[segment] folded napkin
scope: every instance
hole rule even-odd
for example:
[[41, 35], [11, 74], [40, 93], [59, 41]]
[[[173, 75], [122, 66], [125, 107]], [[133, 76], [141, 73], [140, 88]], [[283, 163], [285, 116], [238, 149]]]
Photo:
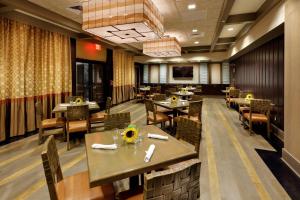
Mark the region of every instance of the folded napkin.
[[165, 136], [156, 134], [148, 133], [148, 138], [151, 138], [164, 140], [168, 140], [168, 136]]
[[155, 146], [156, 145], [152, 144], [148, 147], [150, 148], [146, 151], [146, 155], [144, 159], [145, 162], [149, 162], [151, 158], [155, 148]]
[[64, 107], [69, 106], [70, 106], [70, 103], [61, 103], [60, 106]]
[[97, 103], [95, 102], [86, 102], [91, 105], [95, 105]]
[[92, 147], [94, 149], [104, 149], [113, 150], [117, 149], [117, 145], [115, 144], [108, 145], [100, 144], [92, 144], [91, 148]]

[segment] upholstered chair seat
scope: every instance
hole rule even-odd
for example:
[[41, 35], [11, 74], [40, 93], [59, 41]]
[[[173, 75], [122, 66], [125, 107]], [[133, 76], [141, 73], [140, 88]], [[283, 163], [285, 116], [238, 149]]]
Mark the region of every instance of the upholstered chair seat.
[[50, 197], [51, 200], [111, 200], [115, 200], [115, 194], [113, 184], [107, 184], [90, 188], [89, 184], [89, 180], [88, 171], [81, 172], [67, 177], [63, 177], [62, 171], [57, 150], [56, 144], [53, 136], [50, 136], [45, 143], [43, 151], [41, 155], [47, 184]]
[[[252, 122], [266, 122], [268, 121], [268, 117], [264, 114], [254, 113], [252, 113]], [[245, 119], [250, 120], [250, 113], [244, 113], [244, 115], [243, 115]]]
[[[156, 114], [156, 122], [160, 123], [160, 122], [164, 122], [170, 120], [170, 117], [166, 115], [163, 113], [157, 111]], [[149, 115], [147, 119], [152, 122], [155, 122], [154, 116], [153, 113], [149, 113]]]
[[90, 122], [92, 123], [95, 122], [104, 121], [105, 117], [107, 114], [108, 113], [102, 112], [96, 112], [98, 113], [93, 113], [90, 118]]
[[42, 127], [44, 128], [48, 128], [59, 127], [59, 126], [61, 127], [65, 125], [65, 119], [61, 117], [62, 118], [54, 118], [46, 119], [42, 120]]
[[70, 121], [68, 127], [69, 134], [70, 133], [84, 131], [88, 130], [87, 129], [87, 120], [82, 120], [80, 121]]
[[115, 199], [115, 194], [114, 189], [112, 184], [103, 185], [100, 187], [96, 187], [90, 188], [89, 185], [89, 181], [88, 172], [86, 171], [67, 177], [66, 177], [55, 185], [59, 200], [75, 199], [90, 200], [96, 200], [94, 199], [101, 200], [99, 199], [107, 200], [111, 200]]

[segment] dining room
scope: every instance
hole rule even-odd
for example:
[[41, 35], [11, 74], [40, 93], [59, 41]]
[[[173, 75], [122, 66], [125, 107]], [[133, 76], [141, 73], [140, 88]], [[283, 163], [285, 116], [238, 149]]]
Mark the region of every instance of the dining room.
[[300, 113], [299, 100], [300, 96], [299, 65], [300, 39], [296, 33], [300, 28], [300, 1], [294, 0], [67, 0], [0, 0], [0, 200], [48, 199], [55, 200], [62, 199], [137, 200], [141, 199], [157, 200], [161, 199], [182, 200], [260, 199], [265, 200], [300, 199], [300, 154], [299, 145]]

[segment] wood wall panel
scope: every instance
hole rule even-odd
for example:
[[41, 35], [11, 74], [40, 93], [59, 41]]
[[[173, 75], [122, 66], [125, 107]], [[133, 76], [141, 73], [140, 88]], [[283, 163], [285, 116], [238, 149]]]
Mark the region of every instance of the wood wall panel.
[[235, 70], [234, 77], [235, 81], [235, 85], [242, 90], [250, 90], [254, 92], [256, 98], [270, 99], [275, 105], [272, 112], [272, 123], [284, 131], [284, 37], [283, 35], [276, 38], [240, 57], [235, 60], [231, 61], [231, 65]]

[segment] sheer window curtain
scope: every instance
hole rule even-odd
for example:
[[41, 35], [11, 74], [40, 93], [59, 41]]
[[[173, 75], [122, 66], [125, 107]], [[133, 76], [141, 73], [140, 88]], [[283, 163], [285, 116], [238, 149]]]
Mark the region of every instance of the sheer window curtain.
[[[21, 135], [36, 129], [36, 121], [34, 104], [38, 100], [42, 101], [43, 110], [47, 117], [52, 117], [51, 110], [56, 104], [65, 100], [63, 99], [71, 93], [71, 67], [70, 44], [70, 38], [65, 35], [44, 30], [36, 27], [0, 17], [0, 110], [0, 141], [5, 140], [5, 132], [9, 132], [10, 137]], [[9, 121], [10, 126], [5, 126], [5, 121]]]
[[113, 57], [113, 104], [117, 104], [131, 99], [133, 98], [133, 92], [132, 88], [134, 85], [135, 81], [134, 70], [134, 56], [131, 54], [123, 50], [114, 50]]

